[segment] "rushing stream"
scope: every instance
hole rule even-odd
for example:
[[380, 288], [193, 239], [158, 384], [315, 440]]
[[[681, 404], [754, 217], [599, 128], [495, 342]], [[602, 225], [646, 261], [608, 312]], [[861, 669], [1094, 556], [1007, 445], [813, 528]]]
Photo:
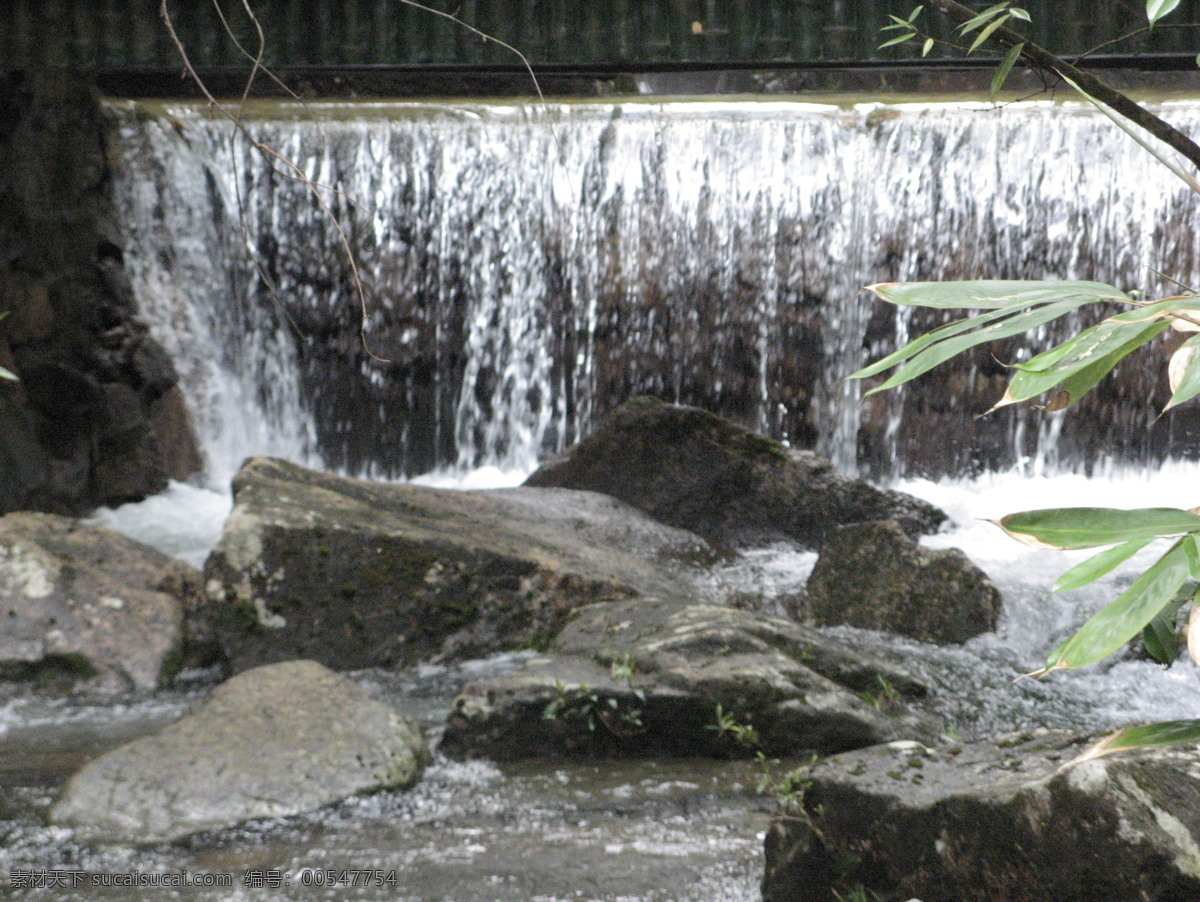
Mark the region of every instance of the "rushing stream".
[[[343, 218], [371, 297], [366, 336], [387, 364], [360, 353], [354, 295], [327, 222], [302, 188], [285, 182], [193, 106], [115, 105], [117, 198], [138, 302], [179, 368], [208, 463], [205, 486], [174, 485], [166, 494], [94, 518], [200, 566], [229, 509], [228, 478], [245, 454], [268, 453], [348, 472], [462, 488], [517, 483], [539, 457], [585, 433], [622, 392], [650, 391], [722, 410], [777, 436], [817, 444], [849, 470], [859, 465], [861, 407], [842, 377], [864, 361], [874, 312], [856, 288], [872, 279], [978, 275], [1097, 278], [1150, 288], [1145, 266], [1169, 252], [1192, 282], [1200, 281], [1199, 232], [1177, 228], [1195, 210], [1158, 170], [1077, 108], [1041, 105], [990, 117], [974, 106], [826, 108], [789, 102], [558, 105], [536, 111], [505, 104], [354, 106], [256, 113], [254, 132], [296, 158], [310, 178], [347, 192], [325, 198]], [[489, 763], [437, 760], [417, 788], [351, 800], [311, 815], [141, 849], [84, 847], [41, 819], [59, 784], [86, 759], [173, 719], [208, 690], [202, 673], [189, 686], [113, 704], [17, 693], [0, 699], [0, 875], [39, 872], [230, 876], [233, 886], [11, 888], [16, 899], [129, 900], [352, 899], [427, 902], [739, 902], [758, 898], [762, 838], [773, 803], [756, 793], [756, 764], [706, 761]], [[1086, 590], [1050, 597], [1052, 579], [1078, 558], [1012, 544], [984, 520], [1020, 509], [1062, 505], [1179, 506], [1181, 487], [1200, 485], [1200, 465], [1180, 462], [1141, 468], [1057, 456], [1063, 417], [1022, 414], [1005, 420], [1008, 472], [898, 483], [948, 510], [955, 524], [925, 544], [962, 547], [1002, 589], [1006, 608], [998, 632], [945, 649], [863, 632], [856, 641], [902, 649], [936, 688], [931, 704], [963, 739], [1043, 725], [1089, 728], [1200, 712], [1200, 681], [1190, 664], [1165, 669], [1130, 658], [1039, 681], [1013, 681], [1130, 580], [1142, 556]], [[434, 741], [460, 683], [517, 664], [517, 655], [449, 667], [355, 674], [360, 683], [414, 714]], [[771, 610], [802, 588], [816, 556], [788, 546], [751, 550], [712, 576], [730, 590], [758, 595]], [[885, 470], [903, 476], [908, 409], [899, 394], [882, 407]], [[383, 886], [324, 886], [326, 869], [378, 872]], [[1195, 455], [1182, 434], [1169, 433], [1165, 452]], [[1143, 434], [1153, 413], [1132, 420], [1125, 411], [1113, 420]], [[897, 317], [884, 339], [905, 335], [909, 321]], [[1200, 120], [1200, 107], [1175, 108], [1186, 124]], [[1095, 466], [1089, 478], [1069, 473], [1071, 462]]]

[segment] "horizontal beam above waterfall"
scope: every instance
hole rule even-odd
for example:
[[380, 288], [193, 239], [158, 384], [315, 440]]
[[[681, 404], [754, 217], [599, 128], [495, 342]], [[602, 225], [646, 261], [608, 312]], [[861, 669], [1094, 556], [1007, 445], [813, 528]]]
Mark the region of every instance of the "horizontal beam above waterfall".
[[[659, 65], [634, 70], [611, 66], [539, 66], [534, 69], [543, 93], [548, 97], [743, 95], [986, 94], [993, 73], [990, 60], [844, 65], [735, 66]], [[536, 94], [527, 71], [518, 66], [470, 67], [368, 67], [293, 67], [275, 70], [281, 80], [303, 97], [528, 97]], [[1115, 88], [1153, 94], [1180, 93], [1200, 94], [1200, 74], [1193, 58], [1174, 55], [1148, 58], [1112, 57], [1092, 61], [1092, 68], [1105, 68], [1105, 80]], [[186, 98], [202, 96], [194, 84], [180, 78], [179, 67], [95, 69], [91, 74], [102, 93], [115, 97]], [[217, 97], [240, 97], [245, 87], [246, 70], [235, 66], [198, 69], [198, 73]], [[1007, 85], [1013, 92], [1026, 93], [1041, 88], [1041, 82], [1029, 73], [1014, 72]], [[275, 83], [259, 77], [251, 96], [267, 98], [286, 96]]]

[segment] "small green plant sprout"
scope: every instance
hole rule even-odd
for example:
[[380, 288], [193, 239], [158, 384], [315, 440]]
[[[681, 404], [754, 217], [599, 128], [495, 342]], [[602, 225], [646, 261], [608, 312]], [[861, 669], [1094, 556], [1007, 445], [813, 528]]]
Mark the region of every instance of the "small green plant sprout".
[[883, 713], [893, 713], [899, 710], [903, 705], [903, 697], [893, 684], [885, 677], [881, 675], [876, 675], [876, 686], [874, 690], [860, 692], [858, 696], [877, 710]]
[[707, 729], [714, 730], [723, 736], [729, 737], [740, 747], [751, 750], [759, 750], [761, 745], [761, 739], [756, 729], [751, 723], [739, 721], [733, 713], [725, 711], [721, 703], [717, 703], [715, 710], [715, 723], [708, 725]]
[[543, 719], [566, 723], [577, 722], [593, 734], [599, 725], [615, 736], [628, 736], [644, 732], [643, 709], [646, 699], [644, 690], [633, 686], [636, 669], [631, 654], [612, 658], [609, 666], [611, 675], [615, 682], [624, 686], [632, 700], [583, 684], [568, 686], [556, 680], [555, 696], [543, 710]]

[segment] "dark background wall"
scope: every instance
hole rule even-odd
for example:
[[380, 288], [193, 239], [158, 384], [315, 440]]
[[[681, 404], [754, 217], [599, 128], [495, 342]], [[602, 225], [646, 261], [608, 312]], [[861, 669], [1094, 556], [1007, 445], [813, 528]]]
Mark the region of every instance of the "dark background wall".
[[[455, 12], [463, 21], [522, 50], [534, 64], [642, 66], [668, 64], [793, 64], [914, 57], [916, 45], [878, 51], [879, 29], [889, 13], [907, 15], [917, 0], [426, 0], [435, 9]], [[518, 61], [510, 52], [434, 14], [388, 0], [253, 0], [267, 38], [266, 62], [275, 66], [448, 65], [512, 65]], [[4, 0], [5, 21], [0, 29], [0, 68], [72, 67], [89, 68], [178, 66], [178, 58], [158, 14], [160, 0]], [[1034, 22], [1027, 30], [1031, 37], [1064, 54], [1079, 53], [1118, 33], [1141, 26], [1145, 18], [1140, 0], [1125, 4], [1090, 0], [1027, 0]], [[224, 32], [211, 0], [169, 0], [177, 30], [199, 66], [243, 65], [245, 60]], [[1174, 53], [1196, 55], [1200, 29], [1171, 27], [1109, 49], [1114, 53]], [[248, 48], [256, 45], [239, 0], [219, 0], [232, 25]], [[1168, 21], [1177, 24], [1200, 20], [1200, 0], [1185, 0]], [[934, 55], [953, 55], [953, 51], [940, 49]]]

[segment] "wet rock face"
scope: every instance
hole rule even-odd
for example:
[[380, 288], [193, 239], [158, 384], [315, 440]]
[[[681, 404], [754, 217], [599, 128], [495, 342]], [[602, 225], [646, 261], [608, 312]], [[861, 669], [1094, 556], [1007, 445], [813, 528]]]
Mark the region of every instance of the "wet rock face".
[[934, 550], [922, 548], [893, 520], [849, 525], [833, 531], [822, 550], [807, 585], [807, 612], [818, 625], [847, 625], [895, 633], [931, 643], [958, 643], [995, 628], [1001, 612], [1001, 595], [989, 578], [958, 549]]
[[885, 898], [918, 898], [926, 902], [1144, 902], [1186, 902], [1200, 897], [1200, 753], [1190, 748], [1123, 754], [1062, 768], [1098, 737], [1060, 732], [1039, 732], [932, 750], [913, 745], [864, 749], [826, 759], [813, 768], [800, 806], [777, 820], [767, 835], [764, 902], [833, 902], [851, 886], [861, 885]]
[[372, 698], [353, 682], [311, 661], [294, 661], [253, 670], [230, 679], [194, 710], [160, 732], [124, 745], [94, 760], [73, 776], [50, 812], [51, 823], [74, 828], [78, 837], [92, 842], [143, 843], [169, 841], [198, 832], [229, 827], [247, 819], [286, 816], [309, 811], [359, 793], [410, 786], [418, 780], [430, 755], [418, 728], [391, 706]]
[[137, 499], [164, 489], [169, 479], [183, 479], [201, 465], [172, 364], [137, 317], [131, 289], [122, 267], [118, 236], [112, 234], [106, 203], [105, 126], [92, 88], [65, 75], [46, 73], [0, 78], [0, 313], [0, 365], [16, 372], [21, 381], [0, 383], [0, 512], [31, 508], [75, 515], [100, 505]]
[[594, 433], [536, 471], [525, 483], [530, 486], [553, 486], [602, 492], [636, 506], [662, 522], [700, 534], [712, 541], [743, 546], [787, 539], [809, 547], [819, 547], [830, 530], [839, 525], [883, 518], [897, 519], [912, 535], [935, 531], [947, 516], [930, 504], [898, 492], [877, 489], [867, 483], [839, 475], [828, 460], [810, 451], [795, 451], [705, 411], [645, 398], [631, 401], [616, 410]]
[[[578, 610], [544, 656], [530, 660], [518, 671], [463, 688], [449, 718], [440, 748], [449, 754], [511, 759], [561, 754], [640, 756], [749, 756], [760, 750], [770, 755], [827, 753], [905, 737], [930, 738], [938, 732], [934, 721], [911, 712], [909, 702], [925, 693], [924, 684], [891, 662], [867, 655], [791, 622], [716, 605], [668, 603], [653, 598], [596, 604]], [[755, 728], [755, 741], [738, 741], [733, 729], [720, 729], [718, 706], [730, 725]]]
[[659, 525], [625, 504], [591, 493], [544, 489], [517, 489], [471, 492], [363, 482], [320, 473], [278, 460], [259, 458], [248, 461], [234, 481], [235, 508], [204, 571], [210, 618], [234, 670], [305, 656], [339, 669], [412, 664], [438, 655], [447, 661], [543, 644], [560, 629], [572, 609], [582, 604], [648, 594], [680, 600], [707, 596], [701, 567], [717, 557], [700, 537]]
[[198, 636], [188, 630], [189, 615], [200, 584], [199, 572], [153, 549], [110, 531], [51, 514], [15, 513], [0, 517], [0, 677], [69, 686], [77, 684], [104, 691], [154, 688], [167, 682], [184, 663], [193, 652], [201, 652]]

